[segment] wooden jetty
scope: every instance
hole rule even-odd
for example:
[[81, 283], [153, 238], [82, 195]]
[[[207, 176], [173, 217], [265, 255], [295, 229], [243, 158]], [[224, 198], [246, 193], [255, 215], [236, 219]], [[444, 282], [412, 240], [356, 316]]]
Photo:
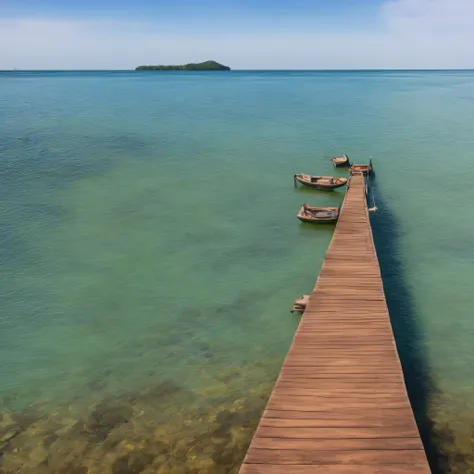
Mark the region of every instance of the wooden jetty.
[[240, 470], [240, 474], [303, 474], [312, 473], [337, 474], [429, 474], [430, 470], [409, 401], [389, 317], [368, 214], [364, 177], [360, 174], [352, 177], [341, 211], [339, 220], [315, 287], [307, 303], [305, 311], [282, 369]]

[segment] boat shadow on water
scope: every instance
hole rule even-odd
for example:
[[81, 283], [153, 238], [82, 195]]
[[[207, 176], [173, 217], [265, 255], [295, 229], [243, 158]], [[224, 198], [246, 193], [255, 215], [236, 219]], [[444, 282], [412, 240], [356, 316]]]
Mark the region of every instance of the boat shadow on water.
[[438, 447], [433, 440], [433, 423], [429, 416], [429, 401], [434, 391], [433, 385], [428, 370], [426, 358], [422, 348], [422, 340], [412, 295], [405, 277], [405, 270], [399, 255], [399, 228], [397, 220], [383, 196], [378, 189], [373, 174], [370, 179], [369, 198], [369, 208], [372, 204], [375, 193], [377, 212], [370, 214], [374, 240], [381, 271], [388, 309], [399, 355], [402, 365], [408, 393], [430, 465], [433, 474], [442, 474], [441, 459]]

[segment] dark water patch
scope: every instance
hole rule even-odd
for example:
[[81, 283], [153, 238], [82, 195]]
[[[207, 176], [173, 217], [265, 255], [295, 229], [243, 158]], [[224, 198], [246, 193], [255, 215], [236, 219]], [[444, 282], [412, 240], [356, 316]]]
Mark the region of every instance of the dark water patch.
[[107, 385], [107, 378], [113, 375], [113, 371], [111, 369], [107, 369], [103, 368], [105, 369], [101, 369], [97, 375], [93, 375], [86, 383], [86, 386], [90, 391], [100, 393], [100, 392], [104, 393], [104, 391]]
[[[226, 320], [225, 325], [235, 323], [240, 325], [245, 323], [254, 319], [257, 307], [265, 302], [274, 292], [269, 290], [265, 291], [258, 289], [242, 291], [228, 301], [219, 301], [211, 302], [208, 306], [202, 310], [196, 309], [196, 306], [184, 306], [176, 315], [174, 321], [182, 327], [178, 332], [166, 336], [165, 343], [171, 345], [178, 343], [183, 340], [183, 337], [196, 337], [195, 326], [201, 324], [206, 325], [213, 321], [213, 316], [218, 316], [218, 322]], [[216, 300], [221, 296], [216, 292]]]
[[262, 295], [257, 291], [248, 291], [246, 292], [242, 292], [238, 295], [230, 302], [217, 305], [213, 307], [212, 312], [222, 317], [225, 317], [231, 320], [237, 319], [239, 321], [245, 320], [247, 315], [249, 317], [253, 315], [252, 308]]
[[8, 178], [11, 187], [20, 185], [29, 182], [35, 182], [40, 178], [57, 178], [61, 177], [68, 178], [68, 171], [76, 171], [80, 168], [81, 162], [77, 159], [80, 154], [75, 150], [66, 148], [60, 151], [55, 151], [53, 146], [49, 147], [43, 142], [50, 140], [39, 133], [35, 145], [25, 147], [22, 140], [5, 146], [5, 139], [2, 140], [4, 149], [1, 155], [3, 159], [0, 162], [0, 178], [4, 179]]
[[125, 151], [130, 152], [132, 155], [138, 153], [143, 153], [153, 148], [156, 148], [159, 143], [155, 137], [150, 137], [146, 139], [140, 135], [131, 133], [127, 134], [121, 133], [114, 134], [106, 133], [102, 133], [99, 135], [90, 135], [82, 137], [81, 141], [87, 143], [88, 147], [99, 149], [114, 151], [122, 153]]
[[47, 202], [35, 202], [32, 201], [19, 204], [18, 212], [19, 212], [23, 219], [36, 218], [43, 219], [47, 219], [51, 220], [54, 219], [58, 222], [65, 217], [66, 210], [63, 205], [59, 202], [53, 202], [55, 201]]
[[136, 395], [132, 395], [128, 398], [134, 403], [148, 403], [155, 404], [164, 400], [165, 399], [172, 399], [176, 396], [183, 395], [184, 389], [171, 380], [168, 380], [154, 385], [141, 391]]
[[155, 141], [151, 138], [147, 140], [132, 134], [130, 136], [122, 134], [112, 135], [107, 134], [84, 136], [63, 136], [63, 141], [59, 142], [57, 136], [47, 131], [37, 130], [16, 138], [4, 137], [0, 140], [0, 180], [8, 179], [8, 190], [23, 188], [24, 184], [31, 183], [47, 190], [59, 189], [69, 186], [77, 180], [88, 177], [102, 175], [114, 167], [120, 159], [118, 152], [122, 156], [128, 152], [131, 156], [141, 155], [155, 149]]
[[60, 191], [87, 177], [95, 177], [105, 173], [117, 165], [118, 158], [114, 154], [98, 148], [87, 150], [90, 144], [86, 143], [82, 146], [70, 147], [67, 142], [59, 144], [56, 137], [45, 131], [32, 131], [20, 137], [2, 137], [0, 141], [0, 199], [4, 203], [0, 215], [0, 261], [7, 264], [27, 264], [32, 268], [37, 268], [38, 262], [33, 243], [29, 237], [36, 232], [41, 237], [43, 232], [65, 222], [71, 217], [67, 212], [67, 208], [61, 201]]
[[154, 455], [144, 452], [134, 453], [128, 454], [119, 458], [113, 463], [112, 468], [112, 474], [139, 474], [144, 470], [146, 466], [152, 463], [154, 459]]
[[122, 424], [126, 423], [131, 419], [133, 412], [131, 408], [127, 406], [116, 405], [116, 406], [104, 403], [97, 406], [84, 423], [80, 421], [73, 426], [72, 430], [77, 431], [92, 442], [100, 442], [105, 440], [113, 429]]
[[292, 247], [287, 245], [287, 242], [291, 240], [295, 229], [281, 224], [280, 220], [282, 216], [276, 215], [273, 217], [267, 215], [262, 223], [260, 231], [247, 236], [245, 241], [234, 242], [233, 247], [228, 247], [215, 254], [206, 265], [211, 269], [224, 274], [232, 270], [237, 266], [241, 265], [249, 268], [260, 267], [268, 265], [274, 265], [275, 263], [289, 258], [292, 253]]
[[429, 398], [434, 391], [422, 346], [421, 336], [417, 321], [418, 317], [415, 309], [411, 292], [406, 281], [404, 267], [399, 254], [399, 240], [398, 223], [385, 198], [378, 188], [376, 179], [372, 178], [370, 183], [371, 191], [375, 195], [378, 208], [377, 212], [371, 214], [371, 219], [374, 241], [380, 266], [389, 313], [399, 355], [402, 365], [408, 393], [433, 474], [440, 473], [440, 455], [437, 444], [433, 440], [433, 423], [429, 415]]
[[58, 440], [59, 436], [57, 433], [53, 432], [48, 434], [47, 434], [43, 440], [43, 446], [48, 449], [49, 448], [51, 447], [53, 443], [54, 443]]
[[[5, 134], [0, 141], [0, 154], [5, 154], [5, 157], [11, 156], [15, 154], [19, 155], [18, 150], [21, 149], [24, 151], [35, 150], [42, 152], [48, 151], [45, 145], [44, 135], [41, 133], [31, 132], [25, 131], [23, 135], [19, 136], [13, 136], [9, 134]], [[8, 161], [2, 160], [0, 170], [4, 171], [4, 167]]]
[[66, 211], [60, 203], [46, 202], [35, 202], [31, 201], [27, 198], [29, 202], [18, 202], [14, 208], [2, 209], [0, 213], [0, 264], [5, 265], [15, 265], [17, 269], [24, 266], [38, 267], [41, 257], [37, 251], [37, 240], [32, 238], [31, 234], [54, 226], [67, 217]]
[[8, 213], [2, 212], [2, 216], [0, 218], [0, 265], [4, 266], [14, 264], [19, 264], [27, 262], [26, 256], [30, 246], [26, 239], [21, 236], [18, 232], [18, 230], [14, 224], [8, 219]]

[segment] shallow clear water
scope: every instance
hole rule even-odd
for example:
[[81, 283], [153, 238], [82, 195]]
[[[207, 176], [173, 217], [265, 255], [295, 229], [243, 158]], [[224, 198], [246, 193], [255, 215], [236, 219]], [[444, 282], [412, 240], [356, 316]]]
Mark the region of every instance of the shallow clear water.
[[[312, 289], [334, 227], [316, 228], [298, 223], [295, 217], [300, 204], [339, 205], [344, 192], [325, 193], [293, 187], [293, 173], [335, 174], [330, 161], [323, 156], [344, 153], [360, 163], [372, 156], [376, 173], [372, 189], [379, 210], [372, 220], [392, 319], [412, 399], [425, 440], [443, 472], [469, 472], [474, 421], [474, 362], [471, 282], [474, 278], [474, 208], [468, 183], [474, 168], [474, 72], [371, 72], [98, 73], [0, 73], [0, 262], [2, 275], [0, 318], [0, 399], [3, 411], [4, 463], [9, 470], [21, 465], [39, 472], [138, 472], [180, 472], [235, 472], [298, 324], [298, 317], [288, 312], [294, 298]], [[96, 420], [102, 416], [109, 419], [108, 428]], [[47, 439], [38, 453], [38, 439]]]

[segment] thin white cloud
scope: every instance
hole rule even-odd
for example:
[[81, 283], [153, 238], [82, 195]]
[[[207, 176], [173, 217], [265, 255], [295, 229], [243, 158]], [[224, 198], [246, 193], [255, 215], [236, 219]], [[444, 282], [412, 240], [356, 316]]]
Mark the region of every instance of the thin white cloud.
[[383, 16], [391, 28], [397, 30], [401, 29], [415, 32], [422, 27], [424, 33], [429, 33], [456, 35], [460, 33], [466, 33], [466, 29], [472, 30], [474, 17], [474, 2], [471, 0], [396, 0], [392, 1], [388, 1], [382, 5], [381, 11]]
[[384, 3], [381, 9], [381, 18], [385, 23], [387, 30], [386, 41], [391, 47], [391, 57], [395, 63], [404, 64], [408, 67], [461, 68], [474, 68], [474, 2], [470, 0], [395, 0]]
[[474, 0], [393, 0], [382, 3], [377, 22], [363, 30], [345, 29], [344, 24], [335, 19], [335, 28], [330, 32], [312, 31], [306, 28], [304, 32], [297, 33], [288, 28], [279, 32], [277, 27], [260, 33], [246, 29], [246, 24], [236, 22], [229, 24], [226, 32], [203, 28], [204, 32], [183, 27], [175, 33], [165, 24], [143, 22], [29, 19], [0, 19], [0, 69], [129, 69], [139, 64], [156, 63], [178, 63], [211, 59], [215, 59], [236, 68], [286, 68], [290, 69], [353, 68], [474, 68]]

